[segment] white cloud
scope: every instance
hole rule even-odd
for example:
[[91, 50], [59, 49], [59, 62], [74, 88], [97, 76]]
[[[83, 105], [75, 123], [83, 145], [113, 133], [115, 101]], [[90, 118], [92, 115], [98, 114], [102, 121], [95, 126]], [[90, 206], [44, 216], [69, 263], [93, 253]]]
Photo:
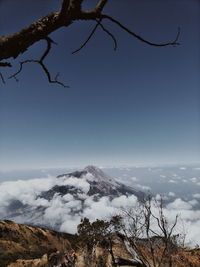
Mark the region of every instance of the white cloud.
[[178, 169], [182, 170], [186, 170], [188, 168], [184, 167], [181, 167]]
[[193, 206], [195, 206], [199, 204], [199, 202], [195, 199], [192, 200], [191, 199], [188, 203], [192, 205]]
[[166, 178], [166, 176], [164, 175], [160, 175], [161, 178]]
[[129, 179], [135, 182], [136, 181], [138, 180], [137, 177], [130, 177]]
[[175, 193], [173, 192], [169, 192], [168, 194], [170, 197], [174, 197], [175, 195]]
[[168, 210], [169, 209], [178, 210], [187, 209], [187, 210], [192, 208], [192, 205], [187, 202], [183, 201], [183, 200], [179, 198], [175, 200], [173, 200], [175, 201], [167, 205]]
[[163, 198], [162, 197], [160, 194], [156, 194], [155, 199], [159, 201]]
[[80, 222], [80, 217], [72, 216], [67, 216], [63, 222], [60, 227], [60, 231], [63, 232], [72, 233], [76, 233], [77, 229], [77, 226]]
[[81, 179], [74, 177], [70, 177], [66, 179], [65, 179], [62, 184], [62, 185], [66, 185], [73, 186], [76, 188], [80, 189], [85, 193], [87, 193], [89, 191], [90, 187], [89, 182], [88, 184], [87, 179], [91, 179], [92, 178], [88, 177]]
[[191, 182], [196, 183], [198, 182], [198, 179], [195, 177], [191, 178], [190, 177]]
[[196, 198], [200, 198], [200, 194], [198, 192], [197, 194], [193, 194], [193, 197]]
[[[82, 217], [87, 217], [91, 220], [94, 220], [98, 218], [105, 218], [110, 215], [117, 212], [118, 209], [122, 207], [132, 206], [137, 202], [137, 198], [134, 196], [121, 196], [111, 200], [107, 197], [102, 197], [97, 201], [95, 201], [93, 196], [88, 196], [87, 193], [90, 188], [88, 181], [92, 181], [93, 177], [91, 175], [87, 175], [83, 178], [69, 177], [61, 177], [59, 178], [51, 177], [39, 179], [33, 179], [24, 181], [20, 180], [13, 182], [5, 182], [0, 185], [0, 192], [1, 196], [0, 203], [0, 207], [1, 216], [5, 216], [5, 210], [13, 200], [17, 200], [25, 205], [29, 205], [31, 207], [27, 214], [22, 214], [14, 219], [19, 223], [27, 222], [45, 225], [55, 228], [59, 227], [59, 230], [69, 232], [75, 233], [77, 225]], [[52, 199], [48, 200], [42, 197], [41, 192], [51, 190], [54, 186], [71, 186], [81, 190], [77, 194], [80, 200], [74, 198], [72, 194], [68, 193], [62, 196], [58, 193], [55, 193]], [[43, 211], [38, 212], [37, 207]]]
[[0, 194], [1, 198], [0, 202], [5, 206], [9, 205], [11, 200], [18, 200], [22, 202], [24, 204], [28, 204], [37, 206], [41, 204], [41, 199], [36, 200], [36, 198], [42, 191], [46, 191], [53, 187], [55, 183], [54, 180], [56, 178], [49, 177], [47, 178], [43, 178], [27, 180], [20, 180], [12, 182], [4, 182], [0, 184]]
[[[137, 207], [137, 198], [133, 195], [128, 197], [124, 196], [117, 197], [111, 200], [107, 197], [102, 197], [96, 202], [93, 196], [88, 196], [89, 185], [88, 181], [94, 179], [90, 176], [87, 176], [81, 179], [73, 177], [67, 178], [63, 177], [57, 178], [50, 176], [46, 178], [26, 180], [20, 180], [12, 182], [4, 182], [0, 184], [0, 215], [3, 217], [7, 208], [12, 201], [15, 200], [19, 201], [25, 205], [31, 206], [31, 208], [26, 211], [28, 212], [14, 218], [19, 222], [33, 222], [58, 228], [61, 231], [75, 233], [77, 225], [79, 224], [82, 217], [87, 217], [91, 220], [108, 218], [107, 217], [118, 212], [123, 207]], [[172, 222], [177, 214], [180, 214], [181, 218], [188, 229], [188, 235], [187, 240], [193, 240], [193, 244], [200, 243], [200, 210], [194, 210], [194, 208], [198, 203], [197, 199], [200, 199], [200, 194], [193, 194], [194, 199], [187, 202], [179, 198], [168, 204], [164, 210], [168, 219]], [[80, 192], [78, 193], [79, 199], [76, 198], [72, 193], [68, 193], [62, 196], [57, 193], [51, 200], [43, 198], [41, 193], [50, 189], [56, 185], [61, 186], [65, 185], [76, 187]], [[175, 192], [169, 192], [167, 196], [175, 197]], [[162, 197], [157, 194], [156, 199], [158, 200]]]
[[74, 199], [73, 195], [72, 195], [68, 193], [64, 195], [63, 198], [65, 201], [70, 201], [74, 200]]
[[151, 187], [138, 184], [135, 185], [135, 186], [140, 189], [146, 191], [150, 191], [151, 189]]
[[137, 198], [133, 195], [128, 197], [126, 196], [121, 196], [117, 198], [114, 198], [111, 203], [111, 205], [117, 208], [130, 207], [131, 207], [135, 206], [137, 202]]
[[177, 184], [177, 181], [176, 181], [172, 179], [171, 180], [170, 178], [169, 183], [172, 183]]

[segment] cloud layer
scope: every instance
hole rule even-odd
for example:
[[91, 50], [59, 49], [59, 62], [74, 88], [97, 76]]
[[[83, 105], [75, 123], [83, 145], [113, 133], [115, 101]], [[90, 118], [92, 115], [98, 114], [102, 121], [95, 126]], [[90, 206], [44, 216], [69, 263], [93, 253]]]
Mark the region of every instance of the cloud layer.
[[[0, 184], [0, 219], [11, 219], [21, 223], [30, 223], [38, 225], [45, 225], [66, 232], [75, 233], [77, 225], [79, 224], [82, 217], [88, 217], [91, 221], [99, 218], [103, 219], [119, 212], [121, 208], [134, 207], [137, 205], [137, 199], [134, 195], [117, 197], [111, 200], [107, 197], [101, 197], [97, 200], [94, 196], [87, 196], [90, 186], [89, 181], [93, 180], [91, 176], [86, 176], [82, 178], [71, 177], [66, 179], [66, 177], [58, 178], [51, 176], [48, 177], [36, 179], [12, 181], [13, 182], [4, 182]], [[168, 219], [172, 222], [177, 214], [179, 214], [182, 220], [179, 227], [181, 230], [183, 223], [187, 233], [187, 241], [191, 241], [193, 245], [200, 243], [200, 210], [197, 209], [199, 194], [195, 194], [193, 200], [187, 202], [178, 197], [167, 205], [164, 211]], [[47, 191], [55, 186], [70, 186], [77, 189], [76, 196], [71, 192], [61, 195], [57, 192], [51, 199], [45, 198], [42, 194], [42, 192]], [[174, 192], [170, 192], [171, 195], [175, 196]]]

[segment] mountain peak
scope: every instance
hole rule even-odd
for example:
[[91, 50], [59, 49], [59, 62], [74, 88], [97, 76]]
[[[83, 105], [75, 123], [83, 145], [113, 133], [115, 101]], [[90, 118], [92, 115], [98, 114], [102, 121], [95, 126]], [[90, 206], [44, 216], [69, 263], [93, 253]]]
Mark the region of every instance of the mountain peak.
[[[133, 195], [134, 195], [140, 199], [144, 199], [144, 193], [136, 190], [135, 189], [117, 181], [111, 177], [98, 167], [89, 165], [83, 169], [71, 173], [59, 175], [55, 180], [51, 179], [50, 185], [49, 185], [41, 191], [41, 186], [38, 186], [38, 190], [35, 192], [29, 191], [30, 197], [27, 196], [23, 203], [21, 196], [17, 199], [13, 198], [8, 205], [5, 206], [6, 213], [7, 215], [2, 218], [35, 225], [46, 226], [59, 230], [60, 229], [69, 229], [65, 227], [66, 218], [69, 218], [69, 221], [76, 221], [72, 218], [79, 218], [77, 216], [83, 217], [87, 212], [92, 213], [95, 208], [94, 202], [99, 202], [99, 204], [106, 205], [107, 201], [110, 208], [112, 206], [112, 200], [121, 196], [127, 197]], [[104, 201], [100, 202], [103, 197], [106, 197], [106, 204]], [[52, 216], [55, 209], [59, 211], [52, 217]]]
[[100, 168], [96, 166], [92, 165], [89, 165], [85, 167], [84, 170], [100, 170]]
[[88, 173], [92, 175], [95, 179], [98, 182], [102, 181], [113, 185], [114, 186], [116, 186], [118, 183], [114, 180], [116, 179], [114, 179], [105, 173], [99, 168], [95, 166], [91, 165], [87, 165], [89, 166], [85, 167], [83, 171]]
[[85, 171], [94, 175], [103, 175], [104, 177], [105, 174], [101, 169], [93, 165], [89, 165], [87, 166], [82, 170]]

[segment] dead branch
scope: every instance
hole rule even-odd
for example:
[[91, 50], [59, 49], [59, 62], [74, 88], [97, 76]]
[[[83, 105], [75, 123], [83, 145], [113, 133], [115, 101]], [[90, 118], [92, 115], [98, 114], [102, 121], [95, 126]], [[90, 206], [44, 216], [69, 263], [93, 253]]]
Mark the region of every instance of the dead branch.
[[[175, 218], [172, 224], [170, 224], [164, 213], [163, 200], [157, 201], [149, 197], [146, 201], [140, 203], [139, 208], [135, 207], [131, 210], [123, 210], [124, 216], [124, 222], [122, 222], [121, 230], [124, 234], [124, 243], [128, 252], [129, 252], [134, 260], [138, 260], [140, 261], [148, 266], [156, 267], [161, 267], [165, 263], [172, 267], [172, 257], [177, 251], [179, 247], [176, 241], [177, 236], [173, 235], [178, 219], [178, 214]], [[154, 208], [156, 208], [156, 212], [155, 213]]]
[[106, 29], [104, 25], [99, 21], [99, 24], [104, 32], [106, 32], [112, 39], [114, 43], [114, 49], [116, 52], [117, 49], [117, 45], [118, 47], [117, 42], [117, 41], [115, 37], [110, 31]]
[[112, 17], [108, 15], [102, 14], [104, 15], [101, 15], [102, 18], [107, 19], [111, 21], [116, 24], [125, 31], [127, 32], [134, 37], [142, 42], [143, 42], [149, 45], [154, 46], [160, 47], [167, 46], [176, 46], [181, 44], [177, 42], [179, 38], [180, 34], [180, 28], [179, 26], [178, 31], [175, 40], [171, 42], [163, 43], [154, 43], [147, 40], [142, 37], [129, 29], [130, 28], [125, 27], [122, 23]]
[[72, 52], [72, 54], [74, 54], [78, 52], [85, 47], [96, 31], [98, 27], [100, 24], [100, 22], [97, 22], [95, 26], [89, 35], [84, 43], [77, 49]]
[[101, 12], [108, 1], [109, 0], [99, 0], [99, 2], [98, 2], [96, 7], [96, 11], [100, 13]]
[[117, 48], [117, 41], [115, 37], [111, 32], [107, 30], [101, 22], [102, 19], [97, 20], [95, 21], [97, 22], [95, 26], [89, 35], [84, 43], [77, 49], [72, 52], [72, 54], [74, 54], [78, 52], [85, 47], [95, 33], [99, 25], [101, 27], [103, 31], [107, 33], [112, 39], [114, 43], [114, 50], [118, 49]]
[[2, 81], [3, 84], [5, 84], [5, 80], [2, 73], [0, 71], [0, 77]]
[[[160, 47], [167, 46], [175, 46], [180, 45], [178, 41], [180, 34], [180, 27], [174, 41], [165, 43], [154, 43], [147, 40], [142, 37], [122, 24], [121, 22], [106, 14], [101, 14], [104, 8], [108, 1], [109, 0], [99, 0], [95, 7], [90, 10], [82, 10], [82, 4], [84, 0], [62, 0], [61, 6], [59, 11], [54, 11], [39, 19], [32, 23], [28, 26], [15, 33], [4, 36], [0, 36], [0, 61], [10, 58], [17, 58], [21, 54], [28, 50], [32, 45], [39, 41], [43, 40], [47, 40], [48, 36], [52, 33], [60, 28], [69, 26], [75, 21], [81, 20], [86, 21], [84, 20], [96, 21], [97, 23], [92, 31], [86, 40], [81, 46], [81, 47], [72, 52], [73, 54], [81, 50], [85, 46], [95, 33], [95, 32], [99, 25], [103, 31], [109, 35], [112, 39], [114, 43], [114, 50], [118, 49], [117, 48], [117, 41], [115, 37], [102, 23], [102, 19], [107, 19], [112, 22], [118, 26], [123, 30], [132, 36], [140, 41], [152, 46]], [[48, 50], [46, 50], [46, 55], [44, 53], [43, 59], [35, 60], [27, 60], [20, 62], [20, 69], [22, 69], [24, 64], [32, 62], [37, 63], [41, 66], [48, 78], [49, 82], [53, 83], [57, 83], [63, 86], [65, 85], [61, 83], [56, 79], [58, 78], [52, 79], [50, 74], [48, 70], [43, 61], [46, 56], [48, 54]], [[11, 64], [8, 62], [0, 62], [0, 66], [11, 67]], [[18, 72], [10, 77], [16, 79], [16, 75], [20, 73]]]
[[20, 62], [20, 67], [18, 71], [9, 77], [9, 79], [10, 79], [14, 78], [17, 82], [18, 81], [17, 77], [19, 73], [23, 70], [23, 65], [29, 63], [35, 63], [39, 64], [42, 68], [48, 79], [49, 83], [55, 83], [60, 85], [66, 88], [69, 88], [69, 86], [68, 86], [63, 83], [59, 81], [58, 80], [59, 73], [58, 72], [53, 80], [51, 77], [51, 75], [48, 69], [44, 63], [44, 59], [46, 58], [49, 53], [51, 49], [51, 45], [52, 43], [56, 44], [55, 43], [51, 38], [47, 37], [45, 39], [47, 43], [47, 47], [43, 54], [42, 55], [39, 60], [31, 59], [30, 59]]
[[66, 15], [68, 11], [70, 3], [70, 0], [63, 0], [62, 5], [61, 7], [59, 16], [61, 17]]

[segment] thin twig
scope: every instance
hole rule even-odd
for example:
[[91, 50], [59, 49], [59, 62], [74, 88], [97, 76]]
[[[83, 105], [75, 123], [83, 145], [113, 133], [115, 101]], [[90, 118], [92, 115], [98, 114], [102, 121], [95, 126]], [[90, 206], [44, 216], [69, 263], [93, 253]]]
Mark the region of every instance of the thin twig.
[[33, 62], [38, 63], [38, 60], [26, 60], [21, 62], [20, 61], [20, 66], [18, 71], [9, 77], [9, 79], [15, 78], [16, 80], [17, 81], [19, 80], [15, 77], [22, 71], [23, 67], [23, 65], [27, 63]]
[[48, 79], [49, 83], [55, 83], [60, 85], [66, 88], [69, 88], [69, 86], [67, 86], [63, 83], [57, 80], [58, 76], [58, 74], [56, 74], [55, 78], [53, 81], [50, 74], [47, 68], [44, 64], [45, 63], [41, 62], [39, 63], [46, 74]]
[[100, 24], [100, 20], [99, 22], [98, 20], [95, 26], [89, 35], [84, 43], [77, 49], [72, 52], [72, 54], [74, 54], [78, 52], [85, 47], [94, 34]]
[[101, 22], [102, 19], [97, 20], [96, 18], [96, 22], [97, 22], [95, 26], [89, 35], [84, 43], [77, 49], [72, 52], [72, 54], [74, 54], [78, 52], [85, 47], [92, 37], [96, 31], [99, 25], [101, 27], [103, 31], [107, 33], [112, 39], [114, 43], [114, 50], [118, 49], [117, 48], [117, 41], [115, 37], [110, 31], [105, 28], [105, 27]]
[[99, 21], [98, 22], [103, 31], [105, 31], [112, 39], [114, 43], [114, 49], [116, 52], [117, 49], [117, 45], [118, 47], [117, 42], [117, 41], [115, 37], [110, 31], [106, 29], [104, 25]]
[[174, 41], [175, 45], [177, 43], [179, 46], [179, 42], [178, 44], [177, 42], [180, 36], [181, 30], [181, 29], [182, 28], [178, 27], [177, 35]]
[[42, 55], [39, 60], [31, 59], [30, 59], [20, 62], [20, 66], [18, 71], [9, 77], [9, 79], [13, 78], [17, 81], [18, 81], [17, 76], [22, 70], [23, 69], [23, 65], [29, 63], [35, 63], [39, 64], [45, 73], [48, 79], [49, 83], [55, 83], [60, 85], [66, 88], [69, 88], [69, 86], [68, 86], [63, 83], [59, 81], [58, 82], [58, 78], [59, 74], [56, 74], [55, 79], [53, 79], [52, 80], [51, 75], [48, 69], [44, 63], [45, 62], [43, 62], [46, 57], [49, 53], [51, 49], [51, 45], [52, 43], [56, 44], [55, 43], [51, 38], [47, 37], [45, 39], [47, 43], [47, 47], [43, 54]]
[[2, 73], [0, 71], [0, 76], [3, 84], [5, 84], [5, 80]]
[[126, 27], [121, 23], [119, 21], [108, 15], [102, 14], [101, 17], [103, 19], [107, 19], [118, 25], [118, 26], [124, 30], [137, 39], [149, 45], [154, 46], [160, 47], [173, 45], [174, 46], [179, 45], [181, 44], [177, 42], [179, 38], [180, 34], [180, 28], [179, 26], [178, 30], [175, 40], [171, 42], [165, 43], [154, 43], [147, 40], [137, 34]]

